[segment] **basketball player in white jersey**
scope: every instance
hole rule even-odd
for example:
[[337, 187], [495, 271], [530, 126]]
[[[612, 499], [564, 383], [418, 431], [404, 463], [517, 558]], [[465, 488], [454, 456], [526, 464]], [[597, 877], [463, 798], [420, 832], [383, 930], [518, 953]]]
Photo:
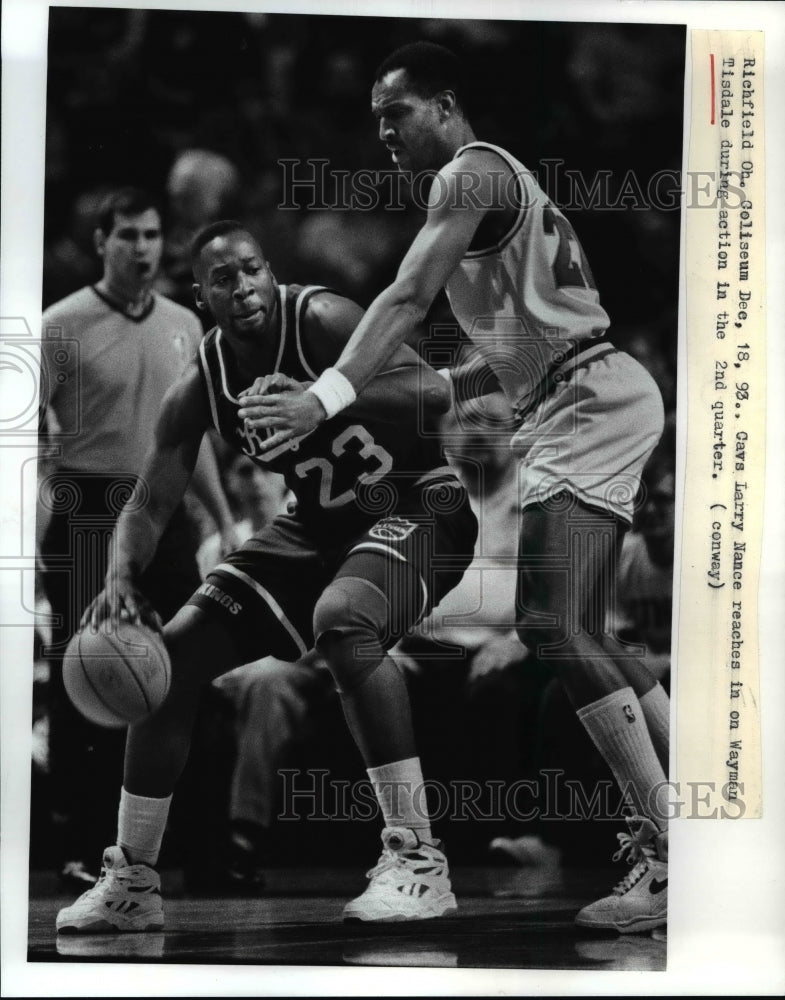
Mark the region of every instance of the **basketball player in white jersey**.
[[667, 759], [667, 746], [655, 746], [667, 732], [668, 696], [630, 651], [602, 629], [603, 609], [612, 590], [616, 550], [631, 519], [642, 468], [663, 431], [663, 407], [658, 388], [645, 370], [604, 335], [611, 322], [599, 300], [589, 267], [571, 225], [540, 189], [530, 172], [505, 150], [477, 140], [462, 107], [461, 69], [456, 57], [442, 46], [419, 42], [396, 51], [378, 68], [371, 103], [381, 139], [401, 171], [433, 173], [426, 221], [405, 256], [395, 281], [374, 300], [337, 361], [304, 393], [248, 396], [244, 414], [254, 426], [271, 430], [266, 449], [307, 433], [346, 407], [425, 316], [438, 291], [444, 286], [458, 321], [478, 347], [484, 363], [452, 372], [456, 395], [479, 395], [500, 384], [519, 422], [511, 447], [520, 468], [520, 553], [517, 603], [519, 638], [553, 666], [581, 720], [634, 808], [627, 833], [620, 834], [620, 852], [634, 867], [609, 896], [584, 908], [576, 919], [582, 926], [641, 932], [666, 923], [667, 870], [666, 777], [658, 758]]

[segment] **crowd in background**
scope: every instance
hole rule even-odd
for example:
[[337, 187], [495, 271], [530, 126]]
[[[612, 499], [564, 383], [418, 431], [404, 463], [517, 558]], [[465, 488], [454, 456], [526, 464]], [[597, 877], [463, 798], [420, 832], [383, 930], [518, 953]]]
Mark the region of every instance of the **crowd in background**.
[[[662, 391], [668, 417], [665, 436], [650, 465], [633, 541], [622, 563], [627, 602], [619, 611], [619, 633], [647, 644], [663, 678], [669, 666], [679, 241], [678, 172], [681, 166], [684, 30], [676, 26], [524, 23], [72, 8], [50, 9], [43, 296], [44, 308], [100, 276], [92, 242], [97, 206], [112, 187], [133, 182], [158, 194], [164, 211], [165, 252], [157, 290], [193, 309], [188, 248], [193, 233], [216, 218], [239, 217], [258, 234], [279, 282], [323, 283], [366, 305], [387, 285], [424, 215], [410, 200], [392, 211], [382, 197], [368, 210], [338, 204], [337, 172], [390, 171], [389, 155], [378, 141], [369, 106], [375, 65], [397, 45], [421, 37], [452, 46], [464, 59], [469, 85], [467, 108], [478, 137], [505, 147], [531, 168], [577, 229], [612, 324], [611, 337], [648, 367]], [[423, 734], [425, 773], [437, 777], [496, 777], [507, 782], [542, 767], [561, 767], [590, 781], [601, 771], [578, 726], [567, 751], [548, 734], [575, 723], [547, 674], [521, 646], [495, 634], [460, 663], [423, 656], [428, 630], [399, 653], [408, 670]], [[275, 780], [275, 766], [333, 767], [340, 776], [362, 775], [334, 699], [314, 662], [287, 676], [269, 662], [259, 673], [234, 676], [215, 688], [195, 750], [202, 793], [209, 784], [217, 798], [215, 814], [273, 826], [272, 791], [260, 791], [261, 807], [243, 811], [237, 767], [254, 753], [241, 745], [268, 720], [255, 747]], [[218, 453], [239, 521], [248, 520], [253, 473]], [[33, 832], [34, 858], [46, 859], [45, 758], [41, 755]], [[448, 832], [471, 859], [492, 834], [521, 832], [502, 827]], [[445, 297], [432, 307], [431, 322], [451, 321]], [[285, 499], [278, 483], [265, 484], [271, 509]], [[604, 204], [585, 204], [597, 176]], [[312, 188], [286, 186], [292, 177], [315, 179]], [[489, 444], [482, 459], [491, 469], [500, 459]], [[555, 838], [568, 854], [569, 836]], [[478, 436], [472, 445], [482, 456], [484, 444]], [[328, 161], [324, 174], [312, 163]]]

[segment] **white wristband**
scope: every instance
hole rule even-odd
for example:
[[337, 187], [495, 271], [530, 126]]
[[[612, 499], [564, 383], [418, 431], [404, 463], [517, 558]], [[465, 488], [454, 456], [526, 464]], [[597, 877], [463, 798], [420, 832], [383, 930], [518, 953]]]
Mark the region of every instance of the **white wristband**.
[[356, 394], [351, 382], [336, 368], [326, 368], [314, 383], [307, 391], [312, 392], [318, 398], [325, 410], [328, 419], [347, 407], [356, 400]]

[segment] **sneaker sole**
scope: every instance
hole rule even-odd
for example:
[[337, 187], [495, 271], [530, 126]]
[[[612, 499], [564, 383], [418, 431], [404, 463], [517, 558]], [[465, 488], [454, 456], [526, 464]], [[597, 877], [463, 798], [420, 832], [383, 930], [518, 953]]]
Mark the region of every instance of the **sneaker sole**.
[[348, 904], [343, 913], [343, 923], [383, 923], [416, 922], [438, 918], [456, 912], [458, 908], [454, 894], [451, 893], [442, 897], [431, 906], [430, 912], [416, 915], [398, 912], [392, 912], [381, 915], [368, 915], [366, 911], [362, 911], [359, 907], [355, 910], [351, 910], [352, 904]]
[[633, 918], [624, 923], [612, 920], [607, 921], [582, 918], [578, 915], [575, 919], [575, 923], [579, 926], [591, 929], [602, 930], [614, 930], [621, 934], [630, 933], [640, 933], [660, 927], [667, 923], [667, 910], [664, 914], [642, 918]]
[[57, 926], [57, 933], [69, 935], [84, 934], [106, 934], [159, 932], [164, 929], [163, 919], [149, 921], [147, 923], [116, 925], [103, 918], [86, 918], [82, 920], [70, 921]]

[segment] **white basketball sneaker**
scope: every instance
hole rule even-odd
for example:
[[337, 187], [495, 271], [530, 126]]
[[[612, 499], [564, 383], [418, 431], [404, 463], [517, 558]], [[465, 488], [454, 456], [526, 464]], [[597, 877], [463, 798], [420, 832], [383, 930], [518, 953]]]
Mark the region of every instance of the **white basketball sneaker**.
[[360, 896], [346, 905], [342, 916], [345, 921], [385, 922], [411, 921], [435, 918], [457, 910], [455, 897], [451, 889], [447, 861], [440, 844], [421, 841], [413, 829], [401, 828], [384, 828], [382, 834], [383, 850], [377, 865], [366, 874], [371, 883]]
[[583, 908], [576, 917], [576, 923], [582, 927], [615, 930], [621, 933], [639, 933], [665, 925], [667, 921], [667, 831], [661, 832], [650, 819], [632, 816], [628, 821], [629, 833], [618, 833], [619, 847], [613, 857], [614, 861], [624, 858], [634, 866], [622, 881], [617, 884], [609, 895]]
[[58, 912], [56, 923], [57, 932], [64, 934], [86, 934], [160, 931], [165, 926], [160, 887], [160, 877], [155, 870], [144, 864], [130, 865], [122, 849], [116, 845], [106, 849], [103, 855], [101, 875], [96, 885], [81, 895], [72, 905]]

